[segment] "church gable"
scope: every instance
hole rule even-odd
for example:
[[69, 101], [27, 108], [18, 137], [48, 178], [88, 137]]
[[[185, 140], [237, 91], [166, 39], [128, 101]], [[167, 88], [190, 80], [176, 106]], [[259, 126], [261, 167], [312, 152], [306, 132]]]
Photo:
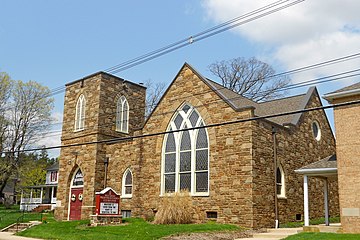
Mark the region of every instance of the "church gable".
[[[230, 119], [235, 117], [235, 112], [229, 104], [222, 98], [219, 95], [204, 77], [203, 77], [187, 63], [185, 63], [176, 76], [160, 100], [157, 106], [149, 116], [144, 126], [144, 133], [163, 131], [166, 129], [169, 122], [174, 114], [184, 103], [188, 103], [194, 107], [202, 116], [207, 125], [213, 123], [222, 121], [225, 119]], [[212, 115], [208, 113], [212, 111]], [[224, 119], [224, 112], [226, 116]]]

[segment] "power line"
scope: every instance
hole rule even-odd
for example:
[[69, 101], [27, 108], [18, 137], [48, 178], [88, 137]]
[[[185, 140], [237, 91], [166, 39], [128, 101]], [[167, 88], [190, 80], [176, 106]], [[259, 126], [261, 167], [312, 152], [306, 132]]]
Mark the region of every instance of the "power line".
[[353, 105], [360, 104], [360, 99], [355, 101], [351, 101], [343, 103], [334, 104], [326, 106], [322, 106], [310, 108], [299, 110], [284, 112], [276, 114], [272, 114], [263, 116], [259, 116], [231, 121], [212, 124], [204, 126], [195, 127], [183, 129], [167, 131], [153, 133], [134, 136], [114, 138], [110, 139], [97, 141], [80, 143], [71, 144], [54, 146], [48, 147], [27, 149], [12, 151], [5, 151], [2, 153], [6, 154], [13, 153], [34, 151], [41, 150], [47, 150], [60, 148], [81, 146], [85, 145], [98, 144], [105, 144], [109, 143], [109, 144], [136, 139], [156, 136], [168, 134], [178, 132], [201, 129], [202, 128], [210, 128], [228, 125], [247, 122], [272, 118], [283, 116], [298, 114], [314, 111], [323, 110], [333, 108]]
[[[280, 76], [294, 74], [326, 66], [355, 59], [360, 57], [360, 53], [354, 53], [356, 54], [352, 54], [329, 60], [297, 68], [287, 71], [275, 74], [270, 76], [264, 77], [264, 79], [270, 79], [274, 77], [278, 77]], [[292, 87], [299, 85], [299, 87], [303, 87], [308, 85], [300, 86], [300, 85], [305, 83], [307, 82], [318, 81], [323, 79], [327, 77], [322, 77], [324, 78], [319, 78], [310, 80], [303, 82], [291, 84], [277, 90], [275, 91], [283, 91], [290, 90], [295, 88], [297, 87]], [[52, 125], [56, 125], [66, 123], [67, 121], [63, 122], [59, 122], [51, 124]], [[227, 89], [225, 86], [214, 89], [216, 90]], [[115, 113], [110, 113], [108, 114], [112, 116]], [[145, 108], [149, 107], [149, 105], [145, 105]], [[212, 90], [210, 90], [206, 92], [212, 92]], [[201, 93], [198, 95], [206, 93], [205, 91], [204, 93]], [[346, 72], [342, 73], [340, 74], [345, 74]], [[68, 120], [72, 122], [74, 121], [72, 120]], [[358, 71], [356, 70], [352, 70], [354, 71]], [[347, 72], [353, 72], [349, 71]], [[319, 82], [322, 83], [324, 82]], [[241, 97], [240, 95], [239, 98]]]
[[[360, 73], [348, 75], [344, 75], [346, 74], [352, 73], [360, 71], [360, 68], [353, 70], [344, 72], [323, 77], [313, 79], [290, 85], [286, 86], [283, 90], [286, 90], [299, 88], [314, 85], [315, 83], [318, 84], [326, 83], [335, 81], [342, 80], [352, 77], [360, 76]], [[47, 137], [60, 135], [62, 131], [63, 130], [56, 130], [54, 131], [39, 133], [46, 136]], [[99, 126], [95, 126], [99, 129], [104, 128], [111, 126], [112, 126], [116, 123], [112, 121], [110, 123], [101, 125]], [[215, 100], [205, 104], [207, 106], [212, 105], [210, 104], [215, 104], [218, 102], [223, 101], [222, 99], [219, 99]], [[153, 116], [157, 116], [161, 115], [162, 116], [169, 113], [173, 115], [173, 111], [170, 111], [156, 115], [151, 115]], [[228, 98], [227, 100], [235, 100], [243, 97], [244, 96], [240, 95], [232, 98]], [[196, 108], [204, 106], [205, 105], [195, 105]], [[65, 123], [72, 122], [75, 120], [68, 120], [70, 121], [65, 121]], [[195, 95], [202, 95], [207, 93], [205, 92], [201, 93]], [[113, 116], [115, 112], [107, 114], [108, 115]], [[53, 135], [45, 135], [49, 133]], [[215, 89], [216, 92], [219, 89]], [[282, 91], [280, 88], [278, 91]], [[89, 118], [91, 117], [86, 117]]]
[[[244, 15], [238, 17], [219, 25], [209, 29], [197, 34], [191, 36], [187, 38], [174, 43], [141, 56], [117, 65], [105, 70], [106, 72], [114, 74], [133, 67], [164, 55], [184, 47], [218, 34], [231, 29], [266, 16], [290, 7], [306, 0], [297, 0], [284, 5], [281, 5], [285, 3], [290, 1], [288, 0], [284, 1], [278, 1]], [[242, 19], [244, 21], [237, 22]], [[278, 8], [271, 9], [275, 7]]]

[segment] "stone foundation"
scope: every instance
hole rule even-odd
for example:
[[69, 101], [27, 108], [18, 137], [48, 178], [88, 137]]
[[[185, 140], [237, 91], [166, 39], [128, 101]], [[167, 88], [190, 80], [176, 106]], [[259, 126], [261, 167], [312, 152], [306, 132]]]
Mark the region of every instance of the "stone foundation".
[[120, 215], [90, 215], [90, 222], [91, 226], [106, 225], [118, 225], [122, 223], [122, 216]]

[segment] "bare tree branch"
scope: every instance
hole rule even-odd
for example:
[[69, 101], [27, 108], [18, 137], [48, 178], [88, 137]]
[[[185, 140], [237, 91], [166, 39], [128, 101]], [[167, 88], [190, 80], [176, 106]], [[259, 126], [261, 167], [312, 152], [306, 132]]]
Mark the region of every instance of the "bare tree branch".
[[275, 76], [275, 70], [268, 64], [258, 60], [255, 58], [246, 59], [242, 58], [237, 58], [226, 61], [215, 62], [208, 67], [211, 72], [221, 80], [223, 86], [243, 96], [255, 101], [264, 101], [269, 100], [283, 96], [286, 92], [281, 90], [291, 82], [288, 76]]
[[165, 90], [165, 86], [167, 86], [163, 83], [154, 83], [150, 80], [146, 81], [145, 85], [147, 88], [146, 104], [145, 113], [145, 118], [147, 118], [151, 113], [157, 105]]

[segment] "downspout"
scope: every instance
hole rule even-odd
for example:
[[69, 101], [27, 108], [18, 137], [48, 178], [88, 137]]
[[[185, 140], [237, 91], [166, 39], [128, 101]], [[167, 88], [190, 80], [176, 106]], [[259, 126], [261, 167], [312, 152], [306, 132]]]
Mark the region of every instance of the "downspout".
[[274, 164], [274, 200], [275, 218], [275, 228], [278, 228], [279, 226], [278, 213], [278, 208], [277, 189], [277, 149], [276, 128], [274, 127], [272, 128], [273, 146]]
[[109, 159], [107, 156], [104, 160], [104, 169], [105, 167], [104, 172], [105, 170], [104, 175], [104, 189], [106, 188], [107, 182], [107, 171], [108, 167]]

